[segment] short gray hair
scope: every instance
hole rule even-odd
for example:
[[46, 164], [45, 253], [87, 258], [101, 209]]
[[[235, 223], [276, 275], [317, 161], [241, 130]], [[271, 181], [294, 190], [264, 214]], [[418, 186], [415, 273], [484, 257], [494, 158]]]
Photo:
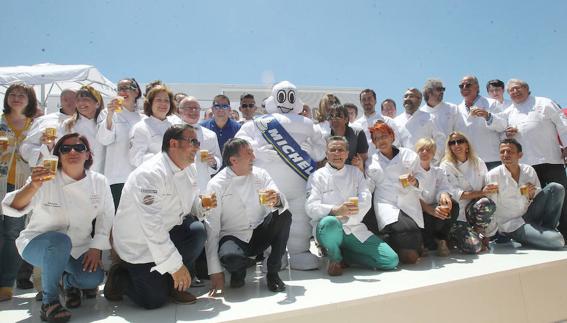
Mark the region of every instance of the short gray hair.
[[423, 87], [423, 96], [425, 101], [427, 102], [429, 98], [429, 93], [430, 93], [435, 89], [441, 87], [443, 87], [443, 82], [439, 79], [427, 79]]
[[518, 79], [509, 79], [507, 83], [507, 88], [509, 89], [512, 83], [520, 84], [523, 88], [524, 87], [529, 90], [529, 86], [528, 83], [522, 80]]

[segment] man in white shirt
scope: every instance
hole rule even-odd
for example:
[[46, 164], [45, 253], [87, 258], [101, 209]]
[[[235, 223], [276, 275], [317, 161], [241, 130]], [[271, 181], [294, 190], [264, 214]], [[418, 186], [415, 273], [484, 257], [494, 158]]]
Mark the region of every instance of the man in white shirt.
[[360, 102], [364, 112], [363, 116], [354, 122], [354, 125], [360, 127], [364, 131], [369, 144], [372, 148], [372, 142], [370, 132], [368, 129], [373, 126], [376, 122], [381, 121], [389, 125], [394, 131], [396, 140], [399, 136], [397, 128], [394, 122], [390, 117], [384, 116], [380, 113], [375, 110], [376, 100], [376, 94], [374, 90], [370, 89], [364, 89], [360, 94]]
[[486, 86], [487, 92], [490, 98], [496, 101], [496, 106], [499, 110], [504, 111], [507, 107], [511, 105], [511, 101], [504, 98], [505, 86], [504, 82], [498, 79], [488, 81]]
[[[204, 192], [211, 176], [217, 173], [222, 163], [222, 158], [216, 134], [213, 131], [198, 124], [201, 108], [197, 98], [190, 96], [188, 96], [182, 99], [178, 107], [179, 116], [183, 122], [192, 126], [200, 143], [200, 149], [199, 154], [196, 155], [195, 164], [194, 164], [197, 170], [199, 189]], [[207, 156], [205, 160], [202, 160], [203, 154], [200, 153], [204, 151], [207, 151]]]
[[396, 104], [394, 100], [390, 98], [386, 98], [388, 99], [383, 100], [381, 104], [381, 112], [383, 116], [387, 116], [393, 119], [396, 117], [397, 113], [397, 108]]
[[237, 288], [244, 286], [248, 257], [261, 254], [270, 246], [271, 252], [267, 260], [267, 286], [269, 290], [276, 292], [285, 290], [285, 285], [278, 275], [286, 249], [292, 218], [287, 208], [287, 202], [266, 170], [252, 166], [255, 158], [252, 148], [246, 139], [234, 138], [227, 141], [223, 150], [223, 161], [227, 166], [216, 175], [209, 183], [206, 193], [215, 193], [218, 199], [217, 207], [205, 218], [207, 233], [206, 252], [211, 284], [209, 296], [213, 296], [223, 289], [225, 281], [223, 267], [231, 274], [230, 287]]
[[[543, 187], [551, 182], [559, 183], [567, 189], [567, 178], [565, 172], [564, 159], [558, 137], [563, 145], [567, 145], [567, 119], [557, 104], [548, 98], [532, 96], [528, 84], [524, 81], [516, 79], [510, 79], [507, 84], [508, 92], [513, 103], [501, 115], [507, 122], [508, 127], [505, 132], [506, 138], [513, 138], [522, 144], [524, 152], [523, 161], [534, 168]], [[567, 238], [567, 207], [564, 206], [558, 230]], [[567, 195], [564, 200], [562, 205], [567, 206]]]
[[480, 95], [479, 84], [477, 78], [469, 75], [462, 78], [459, 87], [463, 100], [458, 106], [458, 115], [455, 126], [455, 130], [464, 133], [476, 151], [478, 156], [484, 161], [489, 170], [501, 164], [498, 154], [498, 145], [500, 138], [500, 133], [504, 131], [506, 127], [506, 122], [496, 114], [503, 111], [495, 107], [495, 101], [484, 97]]
[[131, 173], [124, 187], [120, 205], [114, 218], [113, 231], [113, 247], [124, 263], [113, 265], [109, 273], [104, 291], [105, 297], [111, 301], [120, 300], [124, 293], [138, 305], [148, 309], [158, 308], [164, 305], [170, 295], [176, 303], [187, 304], [194, 303], [197, 299], [185, 290], [191, 285], [191, 277], [187, 268], [193, 263], [202, 250], [206, 239], [206, 234], [203, 224], [189, 214], [201, 215], [203, 211], [201, 206], [194, 167], [190, 167], [199, 148], [199, 144], [194, 129], [189, 125], [174, 125], [166, 130], [163, 141], [162, 150]]
[[[438, 128], [443, 134], [446, 139], [454, 130], [457, 114], [457, 106], [452, 103], [447, 103], [443, 101], [445, 89], [441, 80], [435, 79], [428, 79], [423, 88], [423, 95], [425, 103], [419, 110], [429, 113], [432, 117]], [[444, 145], [439, 147], [439, 148], [444, 147]]]
[[308, 182], [308, 198], [306, 202], [306, 211], [312, 219], [315, 235], [319, 243], [327, 252], [329, 258], [328, 273], [331, 277], [342, 275], [343, 269], [343, 264], [357, 264], [372, 268], [378, 268], [386, 270], [394, 269], [398, 263], [398, 256], [388, 244], [370, 232], [362, 220], [371, 207], [372, 197], [363, 174], [355, 166], [345, 165], [348, 155], [348, 142], [343, 136], [333, 136], [328, 139], [326, 152], [327, 164], [311, 175]]
[[525, 245], [543, 249], [562, 249], [565, 243], [563, 236], [556, 229], [560, 219], [565, 191], [562, 185], [555, 183], [549, 183], [542, 189], [535, 170], [531, 166], [524, 164], [518, 164], [523, 155], [522, 146], [514, 139], [505, 139], [500, 143], [499, 150], [502, 165], [491, 170], [486, 176], [486, 182], [498, 182], [498, 197], [493, 200], [497, 202], [493, 220], [488, 228], [494, 232], [497, 228], [502, 233]]
[[[420, 138], [429, 138], [433, 139], [438, 147], [444, 147], [445, 143], [445, 137], [441, 131], [439, 131], [433, 120], [432, 116], [428, 113], [418, 110], [422, 100], [422, 93], [416, 88], [409, 88], [404, 94], [403, 104], [405, 111], [394, 119], [399, 131], [400, 139], [399, 137], [400, 146], [408, 149], [415, 150], [415, 145]], [[443, 149], [440, 149], [434, 157], [434, 164], [438, 165], [442, 158]]]

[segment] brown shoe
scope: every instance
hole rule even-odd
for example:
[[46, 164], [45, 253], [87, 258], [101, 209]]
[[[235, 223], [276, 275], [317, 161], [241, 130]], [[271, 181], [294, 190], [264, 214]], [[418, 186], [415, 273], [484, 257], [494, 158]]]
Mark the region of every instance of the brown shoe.
[[330, 276], [339, 276], [343, 274], [343, 269], [340, 262], [331, 262], [333, 261], [329, 262], [328, 269], [327, 271]]
[[447, 257], [450, 255], [450, 251], [445, 240], [435, 240], [436, 244], [437, 244], [437, 248], [436, 252], [437, 256], [442, 257]]
[[184, 291], [179, 291], [175, 289], [172, 288], [170, 295], [174, 303], [179, 304], [187, 305], [196, 303], [197, 299], [194, 295], [188, 292]]
[[13, 293], [13, 291], [11, 287], [0, 287], [0, 302], [3, 301], [7, 301], [11, 299], [12, 299]]

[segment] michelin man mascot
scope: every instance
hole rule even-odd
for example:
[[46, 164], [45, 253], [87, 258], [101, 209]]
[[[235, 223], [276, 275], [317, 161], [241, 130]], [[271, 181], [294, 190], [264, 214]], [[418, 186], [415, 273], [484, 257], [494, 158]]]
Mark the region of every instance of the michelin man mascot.
[[287, 246], [290, 257], [290, 265], [292, 269], [303, 270], [310, 270], [318, 268], [318, 258], [309, 251], [312, 228], [309, 218], [305, 211], [306, 191], [306, 182], [310, 174], [316, 170], [316, 161], [322, 160], [325, 156], [325, 141], [320, 131], [316, 130], [312, 120], [299, 115], [303, 108], [303, 104], [298, 96], [296, 86], [286, 80], [275, 85], [272, 90], [272, 94], [265, 102], [266, 109], [268, 114], [254, 118], [254, 122], [246, 122], [235, 136], [245, 139], [251, 143], [256, 157], [255, 165], [267, 170], [288, 201], [290, 210], [292, 214], [292, 222]]

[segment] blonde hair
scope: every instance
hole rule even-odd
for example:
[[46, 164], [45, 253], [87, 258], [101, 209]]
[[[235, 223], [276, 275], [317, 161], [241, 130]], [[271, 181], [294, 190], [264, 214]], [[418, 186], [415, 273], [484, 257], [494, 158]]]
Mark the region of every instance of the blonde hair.
[[319, 107], [315, 116], [315, 119], [319, 122], [323, 122], [327, 120], [328, 112], [331, 106], [336, 105], [340, 105], [340, 101], [334, 94], [328, 93], [321, 98], [321, 99], [319, 103]]
[[432, 150], [434, 154], [435, 153], [437, 148], [435, 141], [433, 139], [427, 137], [421, 138], [416, 142], [415, 147], [415, 151], [418, 152], [423, 148], [426, 148]]
[[445, 145], [445, 153], [443, 161], [446, 161], [456, 167], [458, 166], [458, 161], [456, 157], [451, 150], [449, 145], [449, 141], [452, 141], [451, 136], [457, 136], [463, 138], [466, 142], [468, 146], [468, 150], [466, 151], [467, 155], [467, 159], [478, 169], [478, 158], [473, 147], [468, 139], [464, 134], [460, 132], [454, 131], [448, 135]]

